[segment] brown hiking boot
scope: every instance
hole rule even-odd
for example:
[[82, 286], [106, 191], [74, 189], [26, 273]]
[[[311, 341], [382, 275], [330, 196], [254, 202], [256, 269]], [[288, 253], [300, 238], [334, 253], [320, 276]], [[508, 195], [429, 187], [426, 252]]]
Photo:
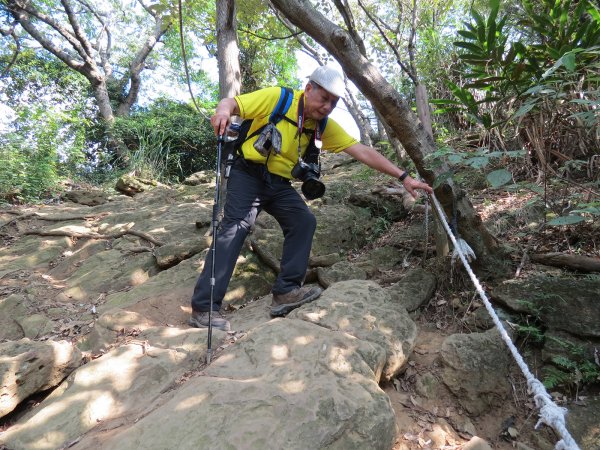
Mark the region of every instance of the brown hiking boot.
[[[209, 324], [209, 311], [204, 312], [192, 311], [191, 317], [188, 322], [190, 326], [198, 328], [208, 328]], [[225, 331], [230, 331], [230, 322], [224, 318], [222, 314], [218, 311], [212, 311], [211, 323], [212, 327]]]
[[287, 314], [292, 310], [304, 304], [315, 300], [321, 295], [322, 291], [319, 287], [307, 287], [309, 286], [297, 288], [284, 294], [273, 294], [273, 299], [270, 312], [272, 316], [281, 316]]

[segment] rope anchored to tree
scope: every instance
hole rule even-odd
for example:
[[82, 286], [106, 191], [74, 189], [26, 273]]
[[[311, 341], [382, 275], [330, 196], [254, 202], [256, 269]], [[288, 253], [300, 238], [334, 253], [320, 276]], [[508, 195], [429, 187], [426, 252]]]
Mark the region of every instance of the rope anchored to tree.
[[561, 439], [554, 447], [558, 450], [581, 450], [567, 429], [565, 417], [568, 410], [555, 404], [542, 383], [532, 374], [523, 358], [507, 333], [478, 279], [471, 268], [464, 251], [447, 222], [445, 214], [437, 198], [432, 194], [431, 199], [445, 229], [453, 244], [455, 251], [460, 258], [468, 274], [476, 288], [485, 306], [500, 334], [526, 379], [529, 390], [533, 397], [537, 407], [540, 411], [540, 417], [535, 427], [537, 429], [542, 424], [548, 425], [558, 433]]

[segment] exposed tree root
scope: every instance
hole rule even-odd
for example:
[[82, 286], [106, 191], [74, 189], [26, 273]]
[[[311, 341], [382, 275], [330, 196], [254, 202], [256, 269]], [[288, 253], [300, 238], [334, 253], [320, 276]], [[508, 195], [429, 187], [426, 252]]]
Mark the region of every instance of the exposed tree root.
[[560, 253], [548, 253], [544, 254], [535, 254], [531, 256], [532, 261], [546, 265], [586, 272], [600, 272], [600, 259], [598, 258]]
[[83, 233], [61, 230], [52, 230], [48, 231], [38, 230], [32, 230], [22, 233], [25, 235], [54, 236], [63, 236], [75, 238], [106, 239], [116, 239], [128, 234], [134, 235], [144, 239], [153, 244], [160, 247], [165, 244], [146, 233], [139, 231], [129, 229], [127, 230], [123, 230], [113, 233], [107, 234], [103, 234], [92, 232]]
[[0, 212], [18, 216], [4, 223], [0, 223], [0, 229], [13, 223], [19, 220], [24, 220], [32, 217], [41, 220], [58, 222], [59, 221], [82, 220], [93, 218], [99, 218], [108, 215], [108, 213], [92, 214], [85, 214], [71, 215], [67, 214], [51, 215], [41, 214], [36, 212], [32, 212], [22, 213], [15, 211], [6, 210]]

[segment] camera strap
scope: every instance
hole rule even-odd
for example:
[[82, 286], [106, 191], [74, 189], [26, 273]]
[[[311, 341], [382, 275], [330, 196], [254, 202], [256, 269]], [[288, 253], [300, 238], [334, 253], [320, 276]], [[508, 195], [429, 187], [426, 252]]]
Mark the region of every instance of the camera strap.
[[[304, 160], [308, 162], [319, 163], [319, 156], [323, 143], [321, 137], [327, 122], [327, 117], [318, 122], [312, 133], [312, 135], [304, 155]], [[298, 156], [299, 160], [302, 159], [301, 138], [303, 132], [305, 132], [304, 125], [304, 92], [300, 97], [298, 105], [297, 118], [297, 128], [296, 137], [298, 140]]]

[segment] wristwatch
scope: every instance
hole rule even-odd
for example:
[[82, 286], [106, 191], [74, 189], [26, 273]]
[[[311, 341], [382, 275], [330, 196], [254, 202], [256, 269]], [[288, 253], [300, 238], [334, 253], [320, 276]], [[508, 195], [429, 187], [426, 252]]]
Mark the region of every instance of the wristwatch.
[[403, 182], [409, 175], [410, 174], [406, 171], [405, 171], [398, 177], [399, 181]]

